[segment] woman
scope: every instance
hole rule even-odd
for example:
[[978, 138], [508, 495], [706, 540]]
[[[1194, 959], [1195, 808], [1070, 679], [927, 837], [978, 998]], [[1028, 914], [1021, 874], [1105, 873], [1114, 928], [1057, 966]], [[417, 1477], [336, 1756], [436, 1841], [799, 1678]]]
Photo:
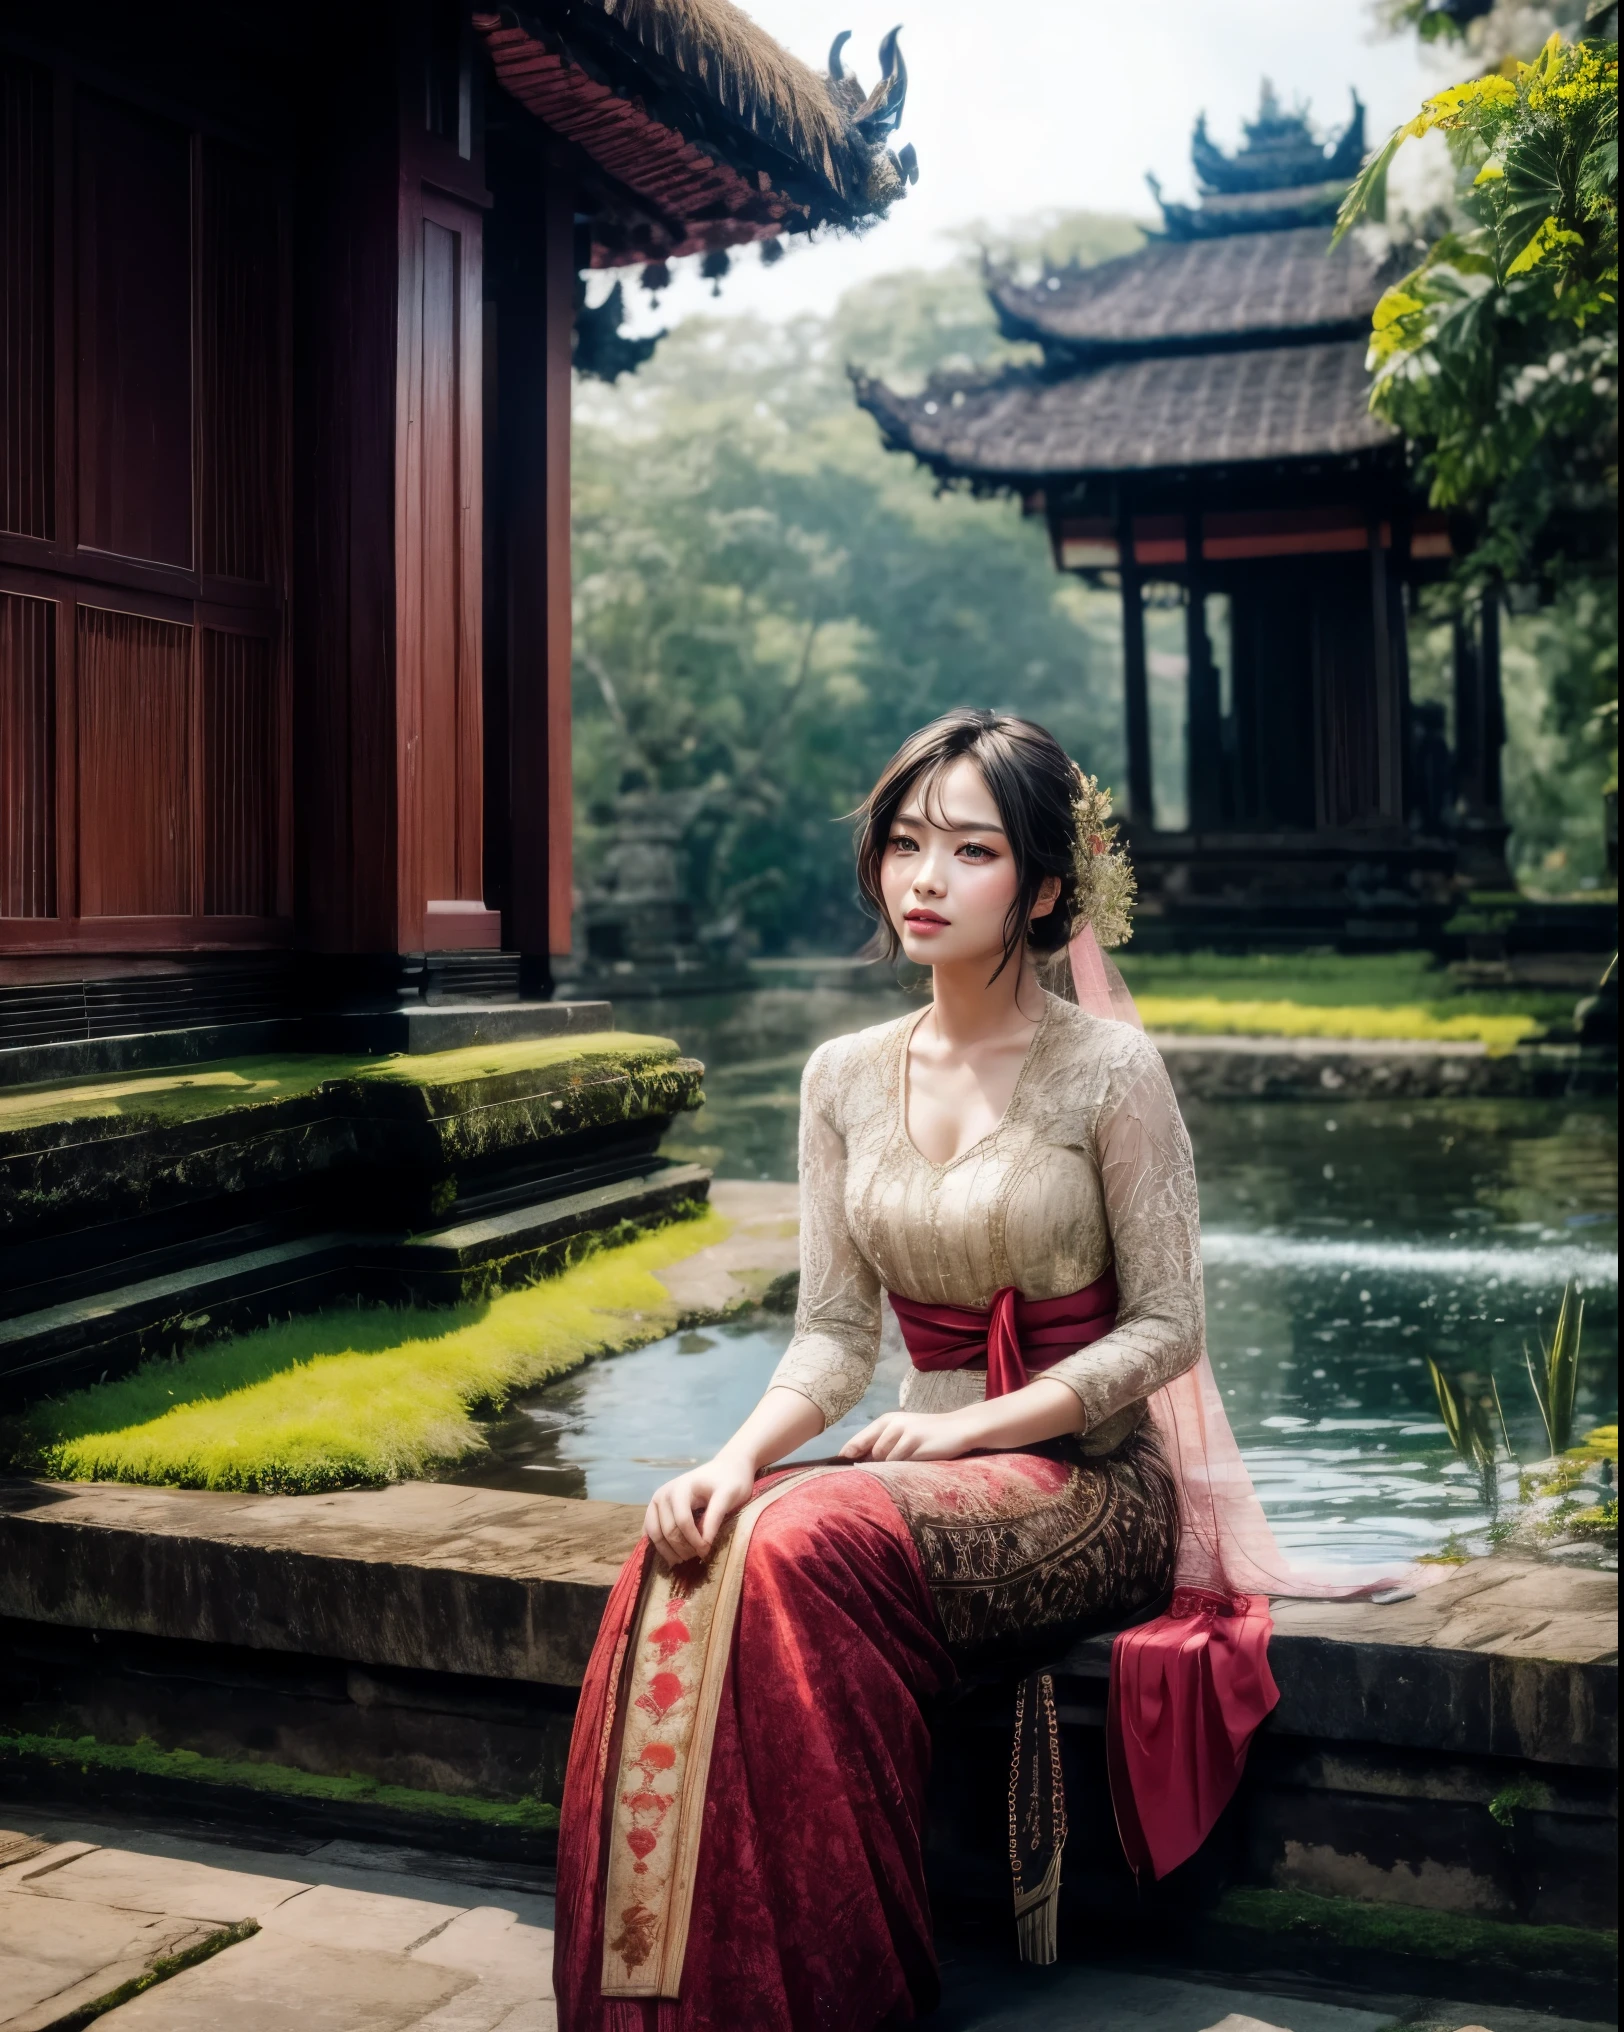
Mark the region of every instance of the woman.
[[[1195, 1182], [1188, 1140], [1160, 1056], [1138, 1028], [1094, 1016], [1043, 988], [1038, 970], [1077, 934], [1082, 959], [1102, 966], [1087, 920], [1117, 862], [1079, 772], [1043, 729], [1007, 716], [961, 710], [907, 741], [864, 805], [857, 874], [888, 949], [932, 970], [933, 998], [919, 1013], [822, 1045], [805, 1069], [801, 1139], [801, 1292], [795, 1336], [760, 1404], [714, 1459], [662, 1486], [611, 1600], [584, 1687], [565, 1786], [555, 1982], [564, 2032], [770, 2032], [911, 2023], [938, 1995], [921, 1853], [929, 1742], [924, 1711], [966, 1658], [1060, 1649], [1071, 1632], [1138, 1619], [1172, 1587], [1181, 1508], [1168, 1446], [1146, 1403], [1202, 1360], [1204, 1332]], [[1023, 1690], [1011, 1839], [1023, 1952], [1050, 1959], [1063, 1817], [1047, 1681]], [[855, 1407], [871, 1382], [888, 1297], [914, 1360], [898, 1408], [875, 1419], [820, 1468], [760, 1476]]]

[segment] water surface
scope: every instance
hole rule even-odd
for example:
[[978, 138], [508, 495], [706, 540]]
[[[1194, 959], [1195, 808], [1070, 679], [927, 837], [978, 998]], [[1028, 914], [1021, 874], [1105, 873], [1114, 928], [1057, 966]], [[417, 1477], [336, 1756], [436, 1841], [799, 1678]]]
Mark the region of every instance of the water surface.
[[[1453, 1535], [1481, 1550], [1493, 1518], [1480, 1486], [1450, 1452], [1425, 1360], [1498, 1380], [1513, 1445], [1525, 1461], [1546, 1452], [1522, 1354], [1551, 1323], [1565, 1283], [1576, 1280], [1587, 1303], [1577, 1431], [1616, 1416], [1617, 1245], [1616, 1116], [1612, 1103], [1458, 1100], [1418, 1102], [1202, 1103], [1187, 1110], [1200, 1183], [1210, 1351], [1236, 1432], [1280, 1540], [1295, 1555], [1379, 1563], [1435, 1550]], [[492, 1423], [492, 1454], [458, 1476], [470, 1482], [641, 1503], [669, 1475], [709, 1455], [754, 1404], [789, 1336], [788, 1320], [760, 1314], [626, 1353], [530, 1395]], [[705, 1109], [675, 1126], [667, 1152], [710, 1164], [720, 1176], [793, 1179], [800, 1068], [820, 1039], [889, 1018], [911, 1004], [892, 992], [816, 986], [624, 1008], [623, 1021], [673, 1035], [707, 1064]], [[820, 1455], [896, 1400], [904, 1356], [889, 1332], [873, 1387], [860, 1410], [805, 1451]]]

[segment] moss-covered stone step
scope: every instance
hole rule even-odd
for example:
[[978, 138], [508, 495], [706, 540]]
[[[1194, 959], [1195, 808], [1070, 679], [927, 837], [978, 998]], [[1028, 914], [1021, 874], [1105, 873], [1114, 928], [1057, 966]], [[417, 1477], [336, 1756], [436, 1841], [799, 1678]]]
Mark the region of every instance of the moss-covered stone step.
[[458, 1305], [480, 1300], [561, 1268], [587, 1247], [631, 1236], [700, 1207], [709, 1189], [709, 1173], [692, 1164], [662, 1164], [657, 1160], [641, 1173], [581, 1192], [539, 1199], [482, 1219], [408, 1235], [324, 1231], [282, 1239], [0, 1319], [0, 1404], [54, 1392], [262, 1325], [267, 1319], [337, 1303]]
[[383, 1059], [351, 1055], [264, 1057], [0, 1092], [0, 1246], [161, 1211], [289, 1189], [312, 1195], [323, 1183], [343, 1190], [349, 1209], [346, 1225], [383, 1228], [426, 1224], [445, 1213], [472, 1180], [576, 1137], [587, 1143], [639, 1124], [656, 1133], [676, 1112], [698, 1105], [703, 1068], [664, 1038], [606, 1031]]

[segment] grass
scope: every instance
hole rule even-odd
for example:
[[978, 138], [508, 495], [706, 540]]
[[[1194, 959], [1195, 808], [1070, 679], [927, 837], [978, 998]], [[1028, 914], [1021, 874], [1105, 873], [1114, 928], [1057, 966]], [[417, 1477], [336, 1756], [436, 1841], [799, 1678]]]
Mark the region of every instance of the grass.
[[1498, 1055], [1551, 1025], [1571, 1022], [1573, 995], [1527, 988], [1484, 989], [1468, 986], [1425, 953], [1346, 955], [1327, 952], [1233, 955], [1210, 953], [1134, 955], [1131, 948], [1116, 955], [1149, 1029], [1184, 1033], [1301, 1036], [1378, 1040], [1477, 1041]]
[[397, 1812], [459, 1820], [477, 1825], [544, 1832], [558, 1829], [558, 1807], [535, 1798], [503, 1801], [472, 1795], [431, 1792], [384, 1783], [365, 1776], [314, 1773], [285, 1765], [208, 1757], [188, 1750], [164, 1750], [147, 1737], [132, 1744], [105, 1743], [94, 1737], [0, 1732], [0, 1769], [6, 1756], [78, 1766], [81, 1771], [154, 1777], [202, 1785], [244, 1788], [288, 1800], [367, 1805]]
[[1549, 1970], [1610, 1982], [1616, 1969], [1617, 1932], [1555, 1925], [1537, 1925], [1481, 1919], [1462, 1914], [1289, 1891], [1241, 1888], [1226, 1892], [1214, 1909], [1211, 1922], [1222, 1928], [1256, 1932], [1275, 1944], [1285, 1939], [1307, 1940], [1352, 1950], [1521, 1972]]
[[623, 1032], [603, 1032], [487, 1045], [418, 1055], [302, 1054], [266, 1055], [53, 1085], [27, 1087], [0, 1093], [0, 1134], [79, 1120], [120, 1118], [170, 1124], [202, 1119], [236, 1107], [295, 1099], [337, 1082], [416, 1087], [439, 1087], [546, 1068], [569, 1061], [675, 1056], [677, 1047], [668, 1039]]
[[66, 1480], [104, 1480], [237, 1491], [304, 1493], [411, 1478], [477, 1450], [485, 1443], [473, 1413], [602, 1354], [656, 1339], [679, 1324], [677, 1307], [655, 1273], [724, 1238], [730, 1223], [708, 1209], [632, 1241], [599, 1248], [551, 1279], [475, 1304], [445, 1309], [357, 1307], [299, 1316], [28, 1408], [0, 1426], [0, 1456], [13, 1467]]

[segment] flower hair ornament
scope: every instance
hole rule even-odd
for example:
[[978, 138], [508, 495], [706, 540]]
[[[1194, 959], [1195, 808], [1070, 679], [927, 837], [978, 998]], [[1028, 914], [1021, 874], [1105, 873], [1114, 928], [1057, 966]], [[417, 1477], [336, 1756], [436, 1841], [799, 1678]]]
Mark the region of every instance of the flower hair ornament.
[[1130, 992], [1106, 950], [1124, 945], [1131, 937], [1137, 882], [1130, 860], [1118, 840], [1119, 826], [1111, 821], [1112, 806], [1109, 790], [1101, 790], [1096, 778], [1077, 769], [1077, 792], [1072, 805], [1075, 830], [1074, 861], [1076, 900], [1069, 950], [1070, 969], [1078, 1003], [1087, 1013], [1144, 1028]]

